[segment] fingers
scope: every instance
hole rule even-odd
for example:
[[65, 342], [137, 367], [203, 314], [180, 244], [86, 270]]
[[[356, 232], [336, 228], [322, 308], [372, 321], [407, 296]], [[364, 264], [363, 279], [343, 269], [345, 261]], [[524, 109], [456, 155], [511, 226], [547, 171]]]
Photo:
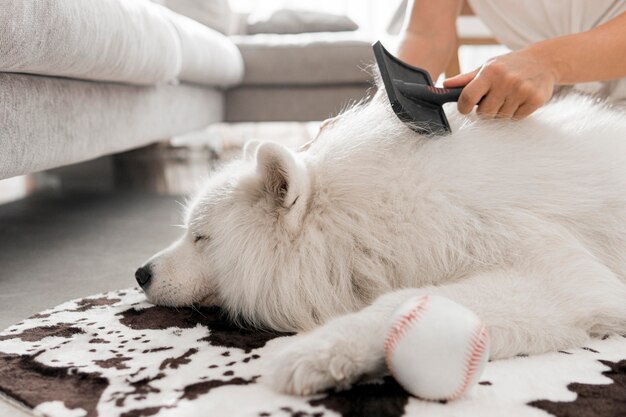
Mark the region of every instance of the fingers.
[[[500, 110], [505, 104], [508, 97], [511, 102], [507, 105], [515, 108], [511, 110], [516, 111], [515, 102], [509, 96], [513, 81], [507, 74], [504, 66], [493, 62], [489, 62], [480, 69], [475, 79], [466, 86], [459, 100], [459, 111], [464, 114], [469, 113], [475, 105], [478, 105], [477, 114], [484, 118], [493, 118], [499, 115]], [[467, 91], [466, 98], [464, 96]]]
[[466, 85], [475, 78], [481, 68], [478, 68], [473, 71], [468, 73], [460, 74], [456, 76], [444, 80], [443, 85], [446, 88], [450, 88], [461, 87]]
[[488, 62], [479, 69], [466, 74], [462, 74], [444, 81], [444, 87], [451, 88], [464, 86], [457, 105], [460, 113], [468, 114], [477, 106], [477, 114], [483, 118], [521, 118], [526, 117], [543, 105], [552, 95], [554, 80], [550, 73], [533, 61], [524, 56], [521, 57], [512, 53], [497, 58]]
[[488, 91], [486, 95], [478, 105], [477, 114], [483, 118], [491, 119], [496, 117], [499, 113], [500, 109], [504, 106], [507, 97], [505, 92], [500, 89], [494, 89]]
[[538, 104], [531, 101], [532, 102], [526, 102], [520, 106], [517, 110], [513, 115], [514, 120], [515, 119], [520, 119], [524, 118], [528, 116], [538, 109], [541, 105], [542, 104]]
[[506, 97], [502, 106], [497, 112], [496, 116], [497, 118], [508, 119], [512, 118], [520, 106], [519, 101], [510, 96]]
[[501, 66], [493, 65], [486, 65], [469, 73], [461, 74], [444, 81], [444, 87], [451, 88], [465, 86], [458, 101], [458, 111], [463, 114], [469, 114], [478, 104], [477, 114], [484, 118], [504, 117], [509, 118], [513, 116], [520, 104], [520, 99], [515, 100], [508, 97], [508, 93], [512, 86], [509, 79], [503, 80], [503, 69]]
[[465, 86], [458, 100], [458, 111], [463, 114], [469, 114], [475, 106], [479, 106], [476, 111], [480, 117], [488, 119], [495, 118], [522, 118], [529, 115], [540, 107], [545, 101], [529, 82], [524, 82], [514, 76], [505, 73], [504, 69], [497, 65], [492, 64], [482, 67], [476, 77]]
[[480, 74], [465, 86], [459, 98], [457, 105], [459, 112], [463, 114], [469, 114], [473, 109], [490, 90], [490, 83], [486, 78], [480, 77]]
[[530, 85], [527, 83], [520, 83], [517, 87], [515, 91], [517, 97], [524, 98], [519, 104], [518, 107], [513, 114], [511, 118], [518, 119], [525, 118], [541, 107], [546, 100], [543, 96]]

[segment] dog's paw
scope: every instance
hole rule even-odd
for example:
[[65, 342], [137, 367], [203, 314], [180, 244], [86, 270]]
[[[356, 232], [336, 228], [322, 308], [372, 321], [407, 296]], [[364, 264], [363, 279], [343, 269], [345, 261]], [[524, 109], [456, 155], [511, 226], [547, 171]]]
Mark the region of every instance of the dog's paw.
[[269, 382], [275, 390], [289, 394], [304, 395], [309, 395], [333, 388], [347, 388], [363, 374], [363, 356], [354, 342], [338, 335], [331, 338], [326, 338], [315, 332], [311, 334], [299, 336], [276, 355], [270, 364], [272, 368]]

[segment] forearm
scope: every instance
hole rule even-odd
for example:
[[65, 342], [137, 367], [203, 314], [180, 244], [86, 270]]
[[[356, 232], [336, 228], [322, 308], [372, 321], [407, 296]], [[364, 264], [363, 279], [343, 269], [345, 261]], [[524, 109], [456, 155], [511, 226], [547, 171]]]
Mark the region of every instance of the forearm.
[[443, 34], [432, 35], [405, 33], [399, 44], [397, 55], [403, 61], [411, 65], [427, 70], [435, 82], [440, 73], [444, 72], [452, 56], [456, 40], [453, 33], [451, 37]]
[[524, 49], [547, 63], [548, 67], [553, 69], [557, 84], [571, 84], [594, 81], [615, 79], [626, 77], [626, 13], [623, 13], [610, 21], [591, 30], [571, 35], [559, 37], [536, 43]]
[[409, 3], [397, 54], [400, 59], [407, 63], [427, 70], [434, 79], [444, 71], [456, 46], [456, 18], [460, 10], [461, 4], [460, 0], [414, 0]]

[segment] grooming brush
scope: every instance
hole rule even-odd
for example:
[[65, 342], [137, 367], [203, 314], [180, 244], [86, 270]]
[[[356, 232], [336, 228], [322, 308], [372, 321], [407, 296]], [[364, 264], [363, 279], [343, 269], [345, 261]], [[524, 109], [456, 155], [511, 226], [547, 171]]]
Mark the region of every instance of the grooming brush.
[[442, 106], [444, 103], [457, 101], [463, 88], [439, 88], [435, 87], [428, 72], [420, 68], [414, 67], [403, 62], [389, 53], [378, 40], [373, 46], [374, 53], [383, 83], [393, 110], [400, 120], [407, 124], [410, 128], [419, 133], [430, 135], [442, 135], [452, 132]]

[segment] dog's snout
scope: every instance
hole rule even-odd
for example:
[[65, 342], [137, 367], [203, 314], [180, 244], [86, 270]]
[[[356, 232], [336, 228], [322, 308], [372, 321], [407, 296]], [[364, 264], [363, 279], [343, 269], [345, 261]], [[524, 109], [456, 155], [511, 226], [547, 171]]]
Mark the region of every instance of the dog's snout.
[[146, 286], [150, 283], [152, 276], [152, 272], [149, 264], [146, 265], [141, 267], [137, 269], [135, 273], [135, 277], [138, 283], [141, 287], [145, 287]]

